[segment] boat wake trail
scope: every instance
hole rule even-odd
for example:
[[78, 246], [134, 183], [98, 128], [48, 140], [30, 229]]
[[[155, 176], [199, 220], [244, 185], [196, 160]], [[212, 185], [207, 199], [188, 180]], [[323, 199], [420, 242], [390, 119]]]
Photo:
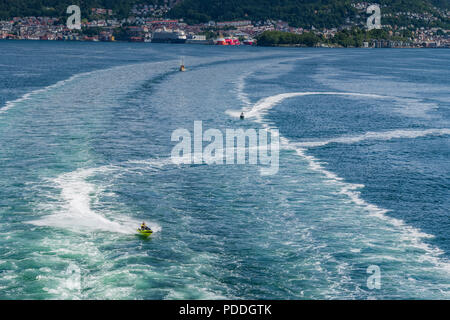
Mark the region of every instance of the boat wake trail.
[[19, 98], [11, 101], [7, 101], [3, 107], [0, 107], [0, 115], [15, 107], [27, 102], [27, 101], [37, 97], [41, 94], [52, 90], [57, 89], [74, 80], [81, 77], [88, 76], [96, 71], [87, 72], [78, 74], [72, 76], [67, 79], [59, 81], [53, 84], [46, 87], [29, 92], [23, 95]]
[[[360, 230], [367, 222], [369, 233], [365, 234], [358, 230], [354, 230], [355, 241], [348, 239], [348, 242], [369, 244], [380, 240], [374, 237], [396, 237], [394, 251], [390, 254], [389, 250], [377, 252], [364, 258], [368, 260], [377, 261], [388, 259], [388, 255], [393, 254], [392, 259], [400, 259], [406, 265], [413, 266], [410, 271], [413, 278], [424, 272], [436, 273], [437, 279], [448, 278], [450, 274], [450, 264], [443, 256], [443, 252], [440, 248], [428, 244], [423, 240], [434, 237], [404, 223], [405, 222], [385, 214], [389, 211], [366, 201], [361, 197], [360, 191], [365, 185], [348, 183], [336, 174], [326, 169], [320, 160], [308, 154], [308, 148], [321, 146], [331, 143], [353, 143], [365, 140], [387, 140], [397, 138], [416, 138], [431, 135], [440, 136], [450, 134], [450, 129], [438, 129], [410, 130], [402, 129], [385, 132], [369, 132], [358, 136], [342, 137], [320, 141], [292, 142], [287, 138], [280, 136], [281, 147], [288, 152], [293, 152], [305, 161], [308, 168], [317, 173], [325, 185], [323, 190], [328, 190], [330, 184], [339, 191], [334, 193], [348, 198], [345, 202], [351, 203], [356, 210], [367, 214], [355, 218], [359, 220]], [[290, 98], [314, 95], [335, 95], [361, 98], [366, 99], [394, 99], [396, 98], [372, 94], [345, 92], [294, 92], [275, 95], [261, 99], [251, 106], [246, 106], [239, 110], [226, 110], [227, 114], [233, 117], [238, 117], [241, 112], [245, 113], [246, 117], [253, 120], [266, 128], [274, 128], [273, 124], [264, 117], [268, 111], [284, 100]], [[342, 220], [349, 219], [348, 226], [353, 226], [351, 217], [342, 216]], [[399, 283], [404, 283], [406, 287], [410, 285], [407, 280], [399, 278]], [[398, 255], [398, 252], [411, 252], [411, 254]], [[439, 289], [445, 297], [448, 293], [443, 289]], [[376, 221], [377, 228], [372, 225]], [[340, 201], [337, 197], [336, 201]]]
[[308, 148], [325, 146], [325, 145], [333, 143], [350, 144], [368, 140], [386, 140], [384, 141], [400, 138], [415, 138], [429, 136], [437, 136], [450, 135], [450, 129], [445, 128], [441, 129], [434, 129], [412, 130], [401, 129], [382, 132], [368, 132], [364, 134], [360, 135], [352, 136], [344, 136], [336, 138], [326, 140], [316, 141], [309, 141], [293, 143], [296, 146]]
[[[48, 94], [59, 94], [63, 87], [68, 90], [72, 90], [71, 95], [79, 97], [80, 88], [75, 85], [80, 85], [80, 79], [92, 90], [98, 89], [91, 97], [87, 96], [86, 104], [99, 95], [104, 95], [104, 97], [108, 97], [106, 93], [109, 89], [111, 93], [126, 93], [130, 91], [130, 87], [127, 87], [125, 80], [129, 79], [131, 74], [133, 74], [133, 78], [132, 86], [137, 83], [141, 83], [151, 77], [155, 77], [161, 74], [166, 74], [171, 72], [171, 65], [174, 61], [165, 61], [161, 62], [154, 62], [125, 65], [85, 72], [73, 75], [66, 79], [57, 82], [46, 87], [29, 92], [14, 100], [6, 102], [4, 106], [0, 108], [0, 115], [4, 114], [13, 109], [19, 107], [25, 107], [29, 105], [34, 101], [47, 103], [43, 98]], [[73, 84], [75, 88], [66, 88]], [[66, 93], [66, 98], [70, 95]]]
[[[143, 166], [157, 170], [169, 163], [166, 159], [153, 159], [144, 161], [129, 161], [123, 165], [109, 166], [103, 166], [95, 168], [79, 169], [69, 173], [64, 173], [53, 179], [48, 180], [52, 189], [59, 189], [59, 192], [52, 191], [48, 196], [54, 200], [42, 206], [43, 211], [48, 211], [53, 212], [38, 220], [30, 221], [30, 223], [39, 226], [55, 227], [81, 233], [99, 231], [112, 232], [126, 234], [135, 233], [137, 227], [141, 221], [120, 213], [112, 212], [102, 207], [100, 203], [103, 194], [107, 185], [103, 185], [106, 176], [110, 177], [120, 175], [123, 171], [136, 170], [137, 168], [130, 167], [130, 164], [135, 164], [139, 167]], [[151, 221], [147, 223], [155, 233], [161, 231], [160, 225]], [[99, 176], [101, 179], [94, 179]], [[95, 183], [100, 180], [101, 182]]]
[[52, 181], [55, 187], [61, 190], [60, 195], [57, 212], [32, 223], [39, 226], [48, 226], [71, 229], [73, 231], [106, 231], [122, 233], [129, 233], [134, 230], [132, 225], [127, 226], [122, 223], [109, 220], [102, 215], [94, 211], [91, 207], [91, 202], [97, 200], [98, 196], [101, 192], [101, 188], [92, 183], [88, 182], [87, 179], [97, 173], [111, 171], [113, 168], [105, 167], [100, 168], [80, 169], [73, 172], [60, 175]]
[[[233, 117], [239, 117], [240, 113], [244, 112], [247, 118], [255, 118], [258, 122], [262, 122], [264, 116], [272, 107], [286, 99], [291, 98], [303, 96], [316, 95], [337, 95], [346, 96], [361, 97], [383, 99], [387, 99], [391, 97], [372, 94], [356, 93], [334, 92], [294, 92], [292, 93], [286, 93], [280, 94], [265, 98], [259, 101], [255, 104], [250, 106], [245, 107], [238, 111], [234, 110], [227, 110], [226, 113]], [[243, 101], [246, 105], [246, 101]]]

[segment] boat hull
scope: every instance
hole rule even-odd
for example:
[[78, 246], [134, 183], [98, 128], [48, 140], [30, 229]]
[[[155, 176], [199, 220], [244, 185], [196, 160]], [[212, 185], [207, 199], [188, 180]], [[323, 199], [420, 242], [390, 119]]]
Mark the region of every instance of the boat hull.
[[186, 39], [152, 39], [151, 43], [172, 43], [181, 44], [186, 43]]
[[147, 236], [148, 236], [152, 235], [153, 231], [149, 230], [143, 230], [137, 229], [137, 231], [140, 235]]

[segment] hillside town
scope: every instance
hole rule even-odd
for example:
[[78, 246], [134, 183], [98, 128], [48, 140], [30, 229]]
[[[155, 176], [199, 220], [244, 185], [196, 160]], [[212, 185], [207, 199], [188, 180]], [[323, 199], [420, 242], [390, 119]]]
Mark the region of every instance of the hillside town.
[[[0, 21], [0, 39], [33, 40], [97, 41], [165, 42], [176, 42], [171, 40], [174, 34], [177, 40], [188, 43], [229, 45], [256, 44], [256, 37], [266, 31], [279, 31], [300, 34], [311, 32], [323, 39], [317, 46], [325, 47], [338, 45], [328, 43], [326, 39], [332, 39], [338, 32], [355, 28], [365, 29], [365, 22], [368, 15], [364, 12], [371, 3], [363, 2], [352, 4], [360, 13], [356, 17], [347, 19], [345, 24], [336, 28], [298, 28], [290, 26], [287, 22], [279, 20], [253, 21], [249, 20], [229, 21], [210, 21], [206, 23], [190, 25], [181, 20], [164, 18], [176, 2], [172, 1], [170, 5], [147, 5], [143, 4], [135, 5], [130, 12], [128, 18], [118, 19], [112, 9], [100, 8], [91, 8], [89, 17], [81, 19], [81, 30], [73, 30], [68, 28], [66, 24], [66, 18], [40, 17], [13, 17], [7, 20]], [[382, 28], [387, 31], [395, 40], [377, 39], [364, 42], [363, 47], [430, 47], [450, 48], [450, 30], [445, 30], [435, 27], [431, 28], [419, 27], [412, 24], [408, 26], [400, 26], [392, 24], [382, 24]], [[428, 13], [420, 14], [409, 12], [399, 12], [394, 14], [389, 12], [382, 14], [381, 20], [394, 21], [398, 18], [405, 17], [411, 20], [424, 21], [435, 21], [437, 17]], [[450, 13], [440, 10], [439, 15], [446, 18], [450, 17]], [[408, 37], [399, 38], [408, 29]]]

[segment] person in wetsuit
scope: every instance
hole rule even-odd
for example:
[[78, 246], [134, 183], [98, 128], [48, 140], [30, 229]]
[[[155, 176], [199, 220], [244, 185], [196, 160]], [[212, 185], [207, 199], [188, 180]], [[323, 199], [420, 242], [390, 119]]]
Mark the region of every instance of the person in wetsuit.
[[144, 223], [146, 222], [142, 222], [141, 226], [141, 230], [152, 230]]

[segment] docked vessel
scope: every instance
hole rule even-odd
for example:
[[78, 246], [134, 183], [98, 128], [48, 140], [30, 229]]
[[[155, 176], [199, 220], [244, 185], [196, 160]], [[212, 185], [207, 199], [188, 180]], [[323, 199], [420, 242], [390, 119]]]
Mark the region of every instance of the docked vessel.
[[185, 32], [180, 30], [168, 30], [164, 29], [162, 30], [158, 30], [154, 32], [152, 38], [152, 42], [157, 43], [185, 43], [187, 38]]
[[231, 37], [227, 37], [225, 38], [222, 37], [218, 38], [214, 41], [216, 45], [241, 45], [241, 44], [238, 38]]
[[225, 42], [225, 38], [218, 38], [214, 40], [215, 44], [218, 45], [227, 45], [226, 40]]

